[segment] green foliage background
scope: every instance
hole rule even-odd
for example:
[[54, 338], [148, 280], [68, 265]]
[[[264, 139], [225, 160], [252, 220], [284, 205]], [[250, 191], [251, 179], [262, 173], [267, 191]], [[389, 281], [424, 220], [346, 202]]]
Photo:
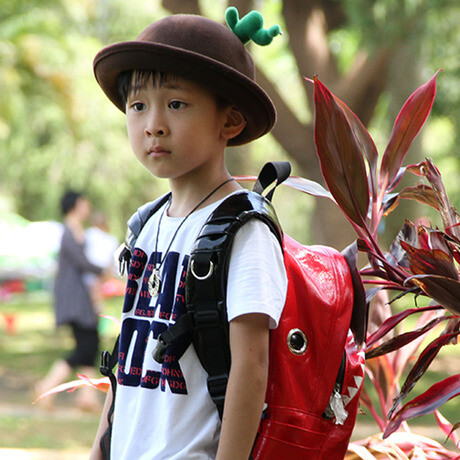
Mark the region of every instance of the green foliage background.
[[[61, 193], [69, 187], [86, 191], [94, 206], [104, 211], [109, 217], [112, 230], [122, 239], [126, 220], [137, 207], [167, 189], [167, 182], [153, 179], [132, 156], [124, 124], [124, 115], [112, 106], [98, 86], [92, 74], [92, 59], [102, 47], [112, 42], [132, 39], [149, 23], [168, 14], [159, 0], [0, 0], [0, 220], [6, 207], [30, 220], [60, 219], [58, 204]], [[460, 45], [460, 5], [457, 0], [324, 0], [343, 4], [347, 17], [346, 25], [329, 33], [330, 46], [339, 59], [340, 70], [348, 69], [361, 49], [371, 50], [384, 43], [402, 42], [407, 46], [395, 56], [390, 81], [378, 104], [376, 114], [368, 127], [382, 155], [394, 120], [403, 102], [416, 87], [426, 81], [440, 68], [444, 69], [438, 79], [438, 91], [430, 119], [414, 149], [410, 161], [419, 161], [426, 155], [432, 157], [440, 169], [453, 204], [460, 203], [459, 160], [458, 149], [460, 118], [460, 62], [457, 55]], [[253, 49], [256, 60], [264, 69], [295, 114], [304, 122], [311, 120], [312, 114], [308, 111], [301, 79], [285, 41], [279, 40], [265, 50]], [[300, 240], [307, 240], [311, 208], [318, 201], [287, 188], [277, 192], [278, 210], [286, 231]], [[230, 171], [235, 174], [256, 174], [266, 159], [286, 158], [285, 154], [272, 137], [268, 136], [251, 146], [236, 149], [229, 155]], [[266, 0], [255, 2], [269, 22], [283, 24], [281, 0]], [[227, 2], [222, 0], [201, 0], [205, 13], [217, 20], [222, 18]], [[16, 350], [25, 350], [11, 341], [11, 362], [17, 361]], [[89, 431], [89, 441], [94, 431], [95, 420]], [[49, 363], [40, 363], [43, 370], [53, 360], [49, 356]], [[397, 229], [403, 224], [399, 217]]]
[[[124, 231], [124, 223], [134, 209], [166, 189], [167, 184], [153, 179], [132, 157], [124, 126], [124, 115], [113, 107], [100, 90], [92, 74], [92, 58], [104, 46], [115, 41], [132, 39], [149, 23], [167, 14], [160, 0], [2, 0], [0, 11], [0, 209], [7, 203], [11, 209], [30, 220], [59, 219], [58, 200], [65, 189], [70, 187], [86, 191], [95, 206], [108, 214], [113, 230], [121, 237]], [[439, 89], [432, 116], [419, 148], [434, 158], [444, 175], [453, 203], [460, 197], [459, 183], [455, 179], [459, 167], [456, 149], [460, 116], [460, 70], [458, 58], [460, 7], [452, 0], [341, 0], [348, 17], [346, 25], [330, 34], [330, 44], [340, 58], [340, 65], [346, 69], [359, 48], [372, 49], [377, 43], [406, 40], [411, 71], [402, 56], [399, 67], [395, 61], [394, 77], [379, 103], [376, 117], [372, 121], [370, 129], [382, 152], [401, 100], [395, 101], [394, 94], [407, 98], [407, 85], [412, 90], [441, 67], [445, 69], [439, 79]], [[312, 116], [307, 110], [294, 62], [285, 44], [279, 44], [253, 53], [300, 119], [307, 120]], [[229, 157], [231, 172], [237, 174], [255, 174], [266, 159], [282, 158], [287, 156], [273, 140], [268, 137], [249, 148], [241, 149]], [[297, 193], [294, 199], [288, 194], [290, 216], [299, 215], [297, 222], [289, 223], [287, 230], [297, 236], [309, 225], [305, 215], [313, 203]], [[269, 21], [283, 24], [280, 0], [268, 0], [257, 4]], [[216, 19], [222, 18], [227, 1], [201, 1], [205, 13]], [[402, 85], [406, 72], [408, 84]]]
[[[124, 132], [123, 117], [106, 102], [92, 75], [92, 59], [103, 44], [131, 37], [139, 26], [133, 18], [125, 17], [126, 2], [33, 1], [11, 2], [9, 8], [1, 8], [0, 77], [1, 86], [0, 105], [1, 192], [13, 203], [18, 213], [31, 220], [59, 218], [57, 203], [64, 190], [69, 187], [86, 191], [93, 202], [106, 211], [115, 222], [126, 212], [131, 200], [146, 201], [152, 193], [152, 187], [138, 187], [148, 179], [142, 169], [129, 156], [129, 146]], [[153, 7], [142, 16], [138, 10], [138, 17], [155, 17], [156, 11]], [[135, 2], [130, 2], [134, 14]], [[126, 37], [119, 32], [123, 27]]]

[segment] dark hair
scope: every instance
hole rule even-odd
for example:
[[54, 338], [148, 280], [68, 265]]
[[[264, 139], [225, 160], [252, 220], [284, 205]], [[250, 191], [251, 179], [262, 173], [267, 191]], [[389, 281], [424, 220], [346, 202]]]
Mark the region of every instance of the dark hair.
[[83, 197], [83, 194], [79, 192], [69, 190], [69, 191], [65, 192], [61, 200], [61, 209], [62, 213], [64, 216], [66, 215], [74, 209], [79, 198]]
[[[170, 79], [183, 78], [188, 79], [188, 78], [177, 73], [171, 73], [153, 70], [130, 70], [119, 73], [117, 82], [119, 95], [122, 99], [124, 104], [126, 104], [130, 92], [138, 92], [151, 78], [155, 85], [161, 86], [166, 80]], [[216, 93], [214, 93], [216, 102], [218, 108], [223, 109], [231, 104], [223, 97]], [[195, 82], [199, 84], [201, 82]]]

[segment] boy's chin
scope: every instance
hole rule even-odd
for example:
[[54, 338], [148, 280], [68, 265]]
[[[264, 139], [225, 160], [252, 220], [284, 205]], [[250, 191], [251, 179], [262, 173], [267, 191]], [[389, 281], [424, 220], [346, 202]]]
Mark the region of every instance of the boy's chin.
[[155, 164], [154, 162], [150, 161], [147, 158], [147, 161], [139, 161], [139, 162], [147, 172], [154, 176], [154, 177], [164, 179], [169, 179], [171, 174], [171, 171], [167, 168], [161, 166], [163, 165]]

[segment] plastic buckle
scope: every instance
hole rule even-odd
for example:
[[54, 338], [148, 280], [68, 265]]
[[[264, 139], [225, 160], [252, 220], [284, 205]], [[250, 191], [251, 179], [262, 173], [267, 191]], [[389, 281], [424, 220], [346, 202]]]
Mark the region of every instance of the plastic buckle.
[[165, 355], [167, 350], [168, 350], [169, 346], [163, 339], [162, 335], [160, 334], [157, 340], [157, 344], [152, 354], [153, 359], [158, 363], [161, 364], [164, 362]]
[[106, 350], [101, 352], [101, 360], [100, 373], [105, 376], [109, 376], [111, 372], [110, 365], [111, 356], [110, 352]]
[[131, 250], [126, 243], [125, 243], [123, 248], [119, 255], [118, 262], [119, 262], [118, 271], [119, 275], [122, 276], [129, 271], [129, 267], [132, 255], [132, 251]]
[[223, 374], [216, 376], [208, 377], [207, 381], [207, 385], [209, 393], [213, 401], [215, 402], [224, 398], [225, 396], [228, 380], [228, 375]]
[[194, 316], [195, 326], [199, 328], [203, 328], [216, 327], [220, 325], [220, 316], [218, 310], [207, 310], [203, 311], [197, 311]]

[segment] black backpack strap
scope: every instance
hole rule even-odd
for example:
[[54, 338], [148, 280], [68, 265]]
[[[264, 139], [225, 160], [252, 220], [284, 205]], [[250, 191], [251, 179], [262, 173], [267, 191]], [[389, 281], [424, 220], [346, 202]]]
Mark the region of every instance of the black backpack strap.
[[[187, 308], [193, 318], [192, 340], [197, 354], [203, 367], [208, 374], [207, 384], [210, 395], [217, 408], [220, 418], [222, 418], [231, 361], [229, 338], [229, 324], [227, 318], [226, 301], [227, 279], [231, 248], [236, 232], [249, 220], [256, 218], [266, 223], [282, 245], [283, 235], [274, 209], [270, 202], [276, 187], [289, 177], [292, 168], [288, 162], [273, 162], [266, 164], [260, 173], [253, 192], [249, 192], [231, 195], [216, 209], [205, 224], [198, 238], [190, 258], [186, 281], [186, 298]], [[265, 199], [261, 194], [275, 181], [275, 185]]]
[[[215, 334], [215, 338], [208, 335], [204, 338], [214, 344], [218, 340], [223, 340], [223, 345], [209, 347], [202, 345], [203, 354], [210, 355], [219, 352], [218, 356], [204, 357], [205, 361], [215, 362], [222, 366], [219, 373], [217, 369], [213, 372], [214, 376], [208, 382], [208, 387], [211, 395], [216, 395], [214, 399], [219, 400], [223, 388], [225, 393], [226, 384], [222, 387], [223, 376], [229, 367], [229, 356], [227, 352], [220, 353], [223, 347], [228, 348], [228, 329], [225, 305], [226, 284], [221, 286], [219, 277], [226, 280], [226, 265], [229, 261], [221, 261], [220, 253], [227, 254], [234, 236], [239, 228], [251, 218], [257, 218], [264, 221], [272, 230], [281, 242], [282, 236], [274, 210], [268, 201], [260, 195], [250, 192], [243, 192], [229, 197], [217, 208], [204, 225], [191, 256], [188, 268], [187, 281], [192, 275], [197, 284], [190, 288], [197, 292], [198, 309], [191, 308], [165, 331], [159, 335], [153, 357], [157, 362], [162, 363], [169, 347], [180, 338], [186, 343], [182, 348], [184, 352], [193, 339], [192, 330], [197, 329], [206, 329], [206, 334]], [[208, 237], [219, 239], [222, 245], [218, 248], [208, 241]], [[178, 359], [182, 356], [177, 354]], [[206, 228], [211, 229], [210, 233]], [[221, 299], [219, 303], [216, 299]]]
[[155, 200], [147, 203], [140, 207], [130, 218], [127, 223], [128, 228], [123, 249], [119, 256], [119, 269], [120, 275], [128, 272], [130, 260], [132, 256], [132, 252], [136, 243], [138, 237], [142, 229], [146, 223], [171, 197], [171, 193], [168, 193]]
[[257, 193], [245, 192], [232, 195], [223, 202], [213, 213], [204, 225], [191, 254], [186, 280], [186, 298], [187, 308], [193, 317], [192, 338], [194, 347], [202, 365], [208, 374], [207, 384], [210, 395], [218, 411], [222, 418], [226, 390], [230, 368], [229, 324], [227, 319], [226, 302], [227, 275], [232, 242], [238, 230], [251, 219], [258, 219], [266, 223], [281, 243], [282, 233], [274, 210], [269, 201]]
[[167, 330], [159, 334], [157, 340], [157, 344], [152, 354], [154, 360], [159, 363], [163, 363], [168, 348], [177, 340], [182, 338], [183, 342], [181, 349], [176, 351], [176, 359], [180, 359], [183, 354], [191, 343], [192, 341], [191, 333], [193, 325], [193, 319], [189, 311], [178, 318], [176, 322], [170, 325]]
[[120, 335], [118, 335], [113, 348], [112, 353], [104, 350], [101, 354], [101, 362], [100, 371], [102, 375], [109, 377], [111, 385], [112, 396], [112, 402], [107, 415], [108, 428], [102, 436], [99, 443], [104, 459], [110, 459], [110, 453], [112, 429], [114, 407], [117, 383], [113, 370], [118, 362], [118, 352]]
[[[158, 342], [153, 354], [154, 359], [161, 363], [168, 348], [178, 339], [188, 335], [187, 342], [192, 342], [202, 365], [208, 374], [207, 384], [210, 395], [216, 406], [220, 417], [222, 416], [230, 366], [229, 326], [227, 318], [226, 305], [227, 274], [232, 242], [239, 228], [251, 219], [256, 218], [266, 223], [282, 244], [282, 232], [275, 212], [270, 202], [276, 187], [289, 177], [291, 167], [288, 162], [272, 162], [264, 166], [254, 187], [254, 192], [247, 192], [231, 195], [215, 210], [204, 225], [191, 254], [186, 280], [186, 300], [188, 312], [180, 318], [158, 337]], [[265, 199], [261, 194], [275, 181], [275, 185]]]

